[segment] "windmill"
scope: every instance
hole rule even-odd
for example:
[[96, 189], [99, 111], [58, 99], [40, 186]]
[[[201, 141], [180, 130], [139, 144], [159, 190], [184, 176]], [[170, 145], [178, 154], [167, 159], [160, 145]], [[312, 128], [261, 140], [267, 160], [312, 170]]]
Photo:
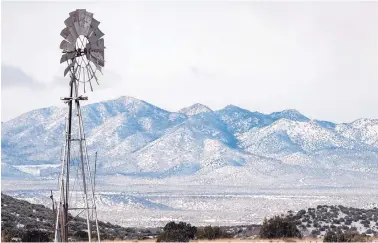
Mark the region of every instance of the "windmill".
[[104, 35], [98, 27], [100, 22], [93, 18], [93, 14], [83, 9], [78, 9], [68, 14], [70, 15], [64, 22], [66, 26], [61, 32], [61, 36], [65, 39], [60, 44], [63, 54], [59, 62], [68, 64], [64, 71], [64, 76], [70, 75], [69, 90], [69, 96], [61, 99], [68, 104], [68, 115], [65, 128], [65, 144], [62, 149], [61, 164], [61, 173], [59, 181], [59, 202], [56, 209], [55, 238], [55, 242], [68, 242], [68, 226], [72, 217], [69, 212], [74, 211], [79, 213], [75, 217], [81, 214], [85, 214], [87, 221], [88, 240], [91, 242], [91, 234], [94, 221], [97, 232], [97, 238], [100, 242], [100, 235], [96, 209], [95, 194], [95, 183], [89, 160], [86, 140], [85, 136], [83, 119], [80, 105], [80, 101], [89, 99], [78, 92], [82, 90], [85, 92], [89, 89], [93, 91], [92, 81], [96, 81], [98, 85], [97, 71], [102, 72], [102, 67], [104, 67]]

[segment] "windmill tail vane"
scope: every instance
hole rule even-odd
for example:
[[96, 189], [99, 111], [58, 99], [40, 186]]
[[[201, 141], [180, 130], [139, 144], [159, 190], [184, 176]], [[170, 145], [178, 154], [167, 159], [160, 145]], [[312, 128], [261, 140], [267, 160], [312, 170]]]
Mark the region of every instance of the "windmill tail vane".
[[[100, 243], [100, 234], [96, 208], [95, 183], [95, 172], [92, 168], [97, 166], [90, 163], [84, 129], [84, 125], [80, 102], [88, 99], [80, 94], [81, 89], [85, 92], [89, 89], [93, 92], [93, 87], [92, 82], [95, 81], [98, 85], [97, 70], [102, 73], [102, 69], [105, 63], [104, 54], [105, 47], [103, 38], [104, 34], [99, 28], [100, 22], [93, 18], [93, 14], [83, 9], [78, 9], [68, 14], [70, 16], [64, 21], [65, 27], [60, 34], [64, 39], [60, 44], [63, 53], [59, 63], [66, 63], [67, 66], [64, 71], [64, 77], [70, 72], [69, 92], [69, 96], [61, 99], [68, 104], [68, 114], [65, 129], [65, 143], [62, 149], [61, 160], [61, 169], [59, 181], [59, 192], [58, 202], [54, 210], [55, 220], [55, 242], [69, 242], [70, 229], [69, 226], [72, 219], [78, 216], [86, 217], [87, 228], [82, 230], [87, 231], [89, 243], [95, 237]], [[95, 163], [97, 163], [97, 152], [96, 157]]]

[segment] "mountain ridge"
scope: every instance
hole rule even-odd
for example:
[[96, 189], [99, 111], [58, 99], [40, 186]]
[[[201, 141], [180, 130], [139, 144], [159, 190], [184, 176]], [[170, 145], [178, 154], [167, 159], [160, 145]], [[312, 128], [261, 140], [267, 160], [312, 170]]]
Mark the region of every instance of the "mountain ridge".
[[[310, 119], [296, 110], [291, 109], [267, 114], [251, 111], [232, 105], [214, 111], [204, 105], [198, 103], [177, 112], [172, 112], [159, 108], [148, 102], [127, 96], [122, 96], [116, 99], [89, 104], [82, 107], [85, 129], [90, 155], [99, 150], [99, 173], [105, 175], [118, 174], [162, 175], [166, 178], [175, 177], [190, 177], [205, 181], [207, 176], [216, 172], [225, 173], [224, 167], [250, 178], [262, 176], [265, 167], [283, 171], [282, 177], [302, 174], [301, 170], [312, 168], [314, 172], [314, 178], [323, 176], [320, 171], [324, 168], [328, 170], [341, 170], [347, 174], [357, 171], [369, 171], [369, 173], [378, 173], [378, 145], [378, 119], [360, 118], [351, 123], [335, 123]], [[64, 142], [64, 129], [66, 108], [49, 107], [30, 111], [2, 124], [2, 167], [7, 178], [18, 178], [25, 173], [30, 174], [30, 170], [42, 177], [56, 176], [58, 172], [60, 149]], [[276, 160], [283, 164], [272, 168], [272, 160]], [[258, 164], [262, 168], [254, 167]]]

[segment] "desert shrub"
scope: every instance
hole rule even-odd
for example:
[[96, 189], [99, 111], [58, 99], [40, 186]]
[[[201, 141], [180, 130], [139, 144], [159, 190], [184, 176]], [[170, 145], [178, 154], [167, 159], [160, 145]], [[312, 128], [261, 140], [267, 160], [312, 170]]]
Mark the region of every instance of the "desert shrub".
[[351, 225], [352, 221], [353, 220], [347, 220], [347, 222], [346, 220], [344, 224], [347, 225]]
[[343, 225], [342, 228], [344, 230], [349, 230], [349, 227], [347, 225]]
[[263, 223], [263, 224], [260, 229], [260, 233], [259, 234], [261, 238], [272, 238], [291, 237], [299, 237], [301, 238], [302, 236], [300, 232], [297, 228], [295, 222], [293, 221], [289, 218], [285, 217], [276, 216], [267, 220], [266, 218]]
[[357, 232], [356, 231], [348, 232], [344, 232], [344, 233], [340, 231], [334, 232], [336, 231], [328, 231], [325, 235], [323, 241], [324, 242], [362, 242], [366, 241], [366, 237], [365, 237], [361, 235]]
[[340, 220], [336, 219], [333, 219], [333, 223], [336, 224], [340, 224]]
[[2, 229], [12, 229], [16, 226], [15, 221], [6, 221], [2, 223]]
[[83, 241], [87, 241], [88, 239], [88, 233], [84, 231], [80, 230], [78, 232], [77, 230], [74, 234], [74, 237], [78, 240]]
[[4, 242], [10, 242], [12, 238], [21, 238], [24, 232], [21, 230], [17, 228], [12, 228], [14, 229], [9, 229], [1, 230], [1, 241]]
[[361, 222], [360, 220], [361, 224], [370, 224], [370, 221], [368, 220], [361, 220]]
[[23, 227], [25, 227], [25, 229], [31, 230], [36, 228], [36, 226], [32, 224], [27, 224]]
[[299, 216], [305, 215], [306, 213], [306, 211], [302, 209], [303, 210], [298, 211], [297, 214]]
[[197, 228], [187, 223], [182, 222], [176, 223], [172, 221], [165, 225], [163, 232], [157, 237], [157, 242], [189, 242], [189, 240], [194, 239], [197, 231]]
[[22, 239], [21, 237], [22, 242], [49, 242], [49, 237], [47, 233], [37, 230], [29, 230], [31, 231], [27, 231], [22, 235]]
[[214, 239], [226, 237], [225, 233], [218, 227], [206, 226], [206, 227], [198, 229], [197, 228], [197, 233], [196, 235], [198, 239], [205, 239], [212, 240]]
[[315, 237], [319, 235], [320, 235], [320, 230], [314, 229], [313, 231], [312, 229], [311, 235]]

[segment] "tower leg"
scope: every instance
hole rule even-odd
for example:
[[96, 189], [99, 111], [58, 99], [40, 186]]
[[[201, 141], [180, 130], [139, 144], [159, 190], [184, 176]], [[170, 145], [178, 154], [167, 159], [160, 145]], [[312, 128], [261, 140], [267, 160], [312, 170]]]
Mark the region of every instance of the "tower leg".
[[[82, 174], [83, 186], [84, 193], [85, 205], [87, 213], [87, 221], [88, 237], [88, 241], [91, 242], [91, 230], [90, 213], [89, 211], [90, 209], [88, 201], [87, 186], [85, 173], [84, 166], [84, 156], [83, 143], [84, 137], [83, 137], [81, 125], [79, 111], [80, 113], [80, 107], [79, 100], [76, 99], [75, 102], [77, 110], [77, 115], [79, 118], [79, 138], [80, 156], [81, 170]], [[72, 82], [75, 87], [75, 98], [79, 97], [78, 96], [77, 90], [78, 88], [76, 82]]]
[[[78, 118], [79, 122], [80, 144], [81, 157], [83, 180], [84, 186], [83, 186], [85, 194], [85, 202], [88, 210], [87, 210], [88, 232], [91, 230], [91, 227], [89, 219], [89, 214], [88, 193], [88, 189], [86, 184], [84, 167], [84, 163], [86, 164], [88, 176], [91, 192], [92, 207], [90, 208], [95, 211], [94, 212], [96, 226], [98, 242], [100, 242], [100, 235], [98, 222], [97, 215], [96, 203], [95, 200], [94, 189], [89, 162], [87, 147], [84, 129], [84, 127], [80, 105], [79, 100], [76, 99], [75, 103], [76, 105]], [[78, 88], [76, 85], [75, 92], [75, 96], [78, 97]], [[89, 241], [91, 241], [91, 237], [92, 236], [88, 235], [89, 239]]]
[[[60, 187], [59, 191], [60, 195], [59, 210], [57, 207], [57, 213], [55, 229], [55, 241], [59, 241], [68, 242], [68, 216], [69, 184], [69, 180], [70, 158], [71, 138], [72, 124], [72, 100], [69, 100], [68, 103], [69, 110], [68, 111], [68, 123], [66, 127], [66, 141], [64, 149], [64, 153], [62, 163], [60, 182]], [[73, 87], [74, 77], [71, 77], [70, 88], [70, 98], [73, 94]]]

